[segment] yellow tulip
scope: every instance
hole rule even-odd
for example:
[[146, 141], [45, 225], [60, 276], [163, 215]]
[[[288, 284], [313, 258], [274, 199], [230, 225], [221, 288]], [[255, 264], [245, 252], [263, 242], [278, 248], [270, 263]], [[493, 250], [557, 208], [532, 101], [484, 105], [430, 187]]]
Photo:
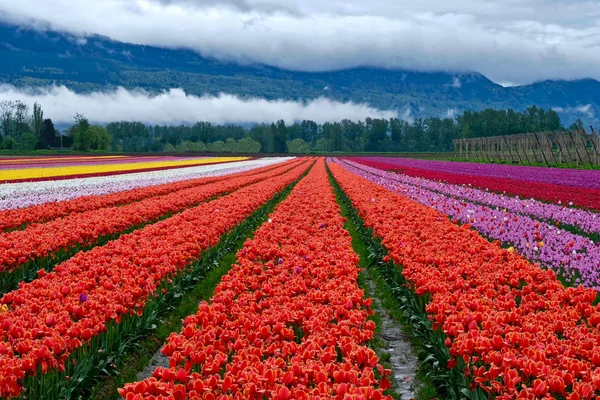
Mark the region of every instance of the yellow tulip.
[[0, 170], [0, 181], [6, 181], [24, 179], [33, 179], [92, 174], [99, 174], [115, 172], [140, 170], [171, 167], [176, 167], [197, 166], [210, 163], [223, 163], [247, 160], [249, 157], [214, 157], [210, 158], [192, 158], [180, 160], [151, 161], [147, 162], [127, 162], [127, 158], [123, 158], [123, 163], [107, 164], [65, 166], [50, 168], [37, 167], [18, 169]]

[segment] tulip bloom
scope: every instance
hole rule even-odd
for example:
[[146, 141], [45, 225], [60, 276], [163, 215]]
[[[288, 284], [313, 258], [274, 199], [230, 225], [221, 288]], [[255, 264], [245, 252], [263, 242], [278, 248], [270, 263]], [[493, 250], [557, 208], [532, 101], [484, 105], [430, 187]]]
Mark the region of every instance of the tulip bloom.
[[[22, 230], [0, 233], [0, 273], [12, 272], [28, 263], [38, 260], [52, 259], [59, 252], [69, 253], [75, 248], [92, 246], [102, 239], [141, 225], [153, 222], [167, 215], [179, 212], [216, 196], [236, 190], [242, 187], [277, 175], [297, 165], [300, 161], [292, 161], [289, 165], [285, 164], [274, 168], [268, 167], [264, 170], [252, 171], [217, 180], [211, 179], [206, 183], [195, 181], [191, 186], [184, 182], [171, 184], [172, 189], [161, 187], [154, 196], [124, 205], [114, 205], [110, 207], [94, 207], [93, 202], [89, 202], [91, 209], [85, 212], [71, 214], [45, 223], [33, 224]], [[39, 262], [32, 267], [39, 267]], [[51, 212], [55, 207], [49, 207]], [[0, 290], [6, 289], [0, 286]]]
[[[123, 317], [134, 318], [141, 316], [147, 303], [169, 289], [173, 279], [182, 273], [208, 249], [217, 245], [221, 236], [233, 229], [287, 186], [299, 178], [310, 166], [306, 160], [288, 170], [272, 172], [271, 176], [212, 201], [203, 203], [157, 223], [151, 224], [99, 247], [80, 253], [58, 266], [51, 272], [4, 295], [0, 300], [0, 304], [9, 308], [0, 315], [0, 397], [15, 397], [22, 393], [23, 377], [36, 375], [34, 379], [43, 379], [47, 371], [64, 371], [66, 363], [78, 363], [69, 356], [77, 349], [87, 346], [93, 338], [104, 334], [113, 323], [120, 323]], [[213, 358], [205, 367], [211, 371], [218, 371], [223, 359]], [[175, 379], [185, 379], [175, 373]], [[43, 373], [35, 375], [39, 367]]]
[[138, 172], [150, 170], [157, 170], [207, 164], [240, 161], [248, 159], [247, 157], [227, 157], [205, 158], [187, 158], [171, 160], [163, 158], [159, 160], [143, 162], [127, 162], [127, 157], [123, 163], [111, 163], [87, 165], [68, 165], [62, 166], [53, 164], [51, 168], [32, 165], [30, 168], [0, 169], [0, 182], [33, 181], [51, 179], [58, 179], [68, 177], [97, 176], [111, 174], [119, 174], [129, 172]]
[[[434, 328], [444, 332], [451, 357], [448, 368], [461, 365], [473, 388], [479, 387], [496, 399], [539, 398], [594, 398], [600, 395], [600, 329], [600, 305], [594, 304], [598, 293], [592, 289], [564, 287], [554, 273], [529, 262], [515, 252], [504, 249], [497, 242], [491, 243], [466, 225], [459, 226], [432, 209], [349, 172], [336, 163], [330, 163], [331, 171], [365, 222], [388, 250], [390, 258], [402, 268], [402, 274], [417, 295], [428, 295], [431, 300], [425, 308]], [[545, 240], [545, 249], [551, 245]]]
[[167, 170], [108, 176], [28, 183], [11, 183], [0, 185], [0, 230], [16, 229], [25, 224], [45, 222], [75, 213], [80, 213], [101, 208], [127, 204], [155, 196], [167, 194], [177, 190], [218, 181], [220, 177], [248, 171], [271, 166], [291, 160], [287, 158], [272, 158], [181, 168]]
[[152, 377], [140, 382], [128, 384], [119, 392], [126, 399], [152, 399], [173, 398], [200, 399], [238, 398], [300, 399], [323, 398], [346, 399], [392, 399], [382, 393], [390, 387], [388, 377], [391, 372], [382, 367], [374, 351], [365, 345], [373, 336], [375, 324], [367, 319], [371, 312], [369, 299], [365, 299], [358, 285], [358, 258], [352, 248], [351, 237], [343, 228], [344, 221], [326, 173], [323, 161], [319, 161], [310, 172], [275, 210], [269, 221], [262, 225], [237, 254], [237, 262], [218, 286], [210, 303], [201, 303], [197, 313], [186, 318], [181, 333], [171, 335], [162, 352], [170, 357], [169, 368], [156, 368]]
[[[342, 161], [340, 165], [349, 171], [420, 203], [436, 209], [449, 217], [455, 222], [460, 222], [471, 227], [492, 240], [499, 240], [503, 245], [512, 247], [533, 262], [537, 262], [561, 275], [564, 280], [573, 284], [580, 284], [600, 291], [600, 246], [588, 237], [562, 229], [554, 224], [530, 217], [524, 212], [515, 213], [482, 204], [482, 202], [472, 202], [460, 196], [463, 191], [452, 190], [447, 184], [436, 184], [417, 181], [370, 167], [358, 168], [356, 163]], [[589, 232], [600, 231], [600, 222], [595, 214], [565, 207], [564, 212], [574, 217], [571, 222], [579, 221], [575, 228]], [[435, 190], [425, 188], [434, 186]], [[524, 208], [529, 209], [529, 203]]]
[[378, 157], [351, 158], [366, 165], [378, 168], [398, 171], [409, 176], [418, 177], [455, 184], [466, 185], [477, 187], [500, 193], [505, 193], [527, 198], [533, 198], [558, 204], [568, 204], [587, 209], [600, 210], [600, 175], [599, 171], [559, 169], [553, 168], [515, 166], [469, 163]]

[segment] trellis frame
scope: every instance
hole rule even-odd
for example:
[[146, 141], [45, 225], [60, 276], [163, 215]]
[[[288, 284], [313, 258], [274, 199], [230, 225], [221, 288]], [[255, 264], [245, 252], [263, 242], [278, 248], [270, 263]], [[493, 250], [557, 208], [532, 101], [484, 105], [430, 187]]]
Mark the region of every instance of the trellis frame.
[[567, 131], [556, 131], [462, 139], [453, 139], [455, 152], [459, 158], [471, 161], [495, 162], [515, 164], [600, 168], [600, 135], [592, 128], [589, 134], [580, 129]]

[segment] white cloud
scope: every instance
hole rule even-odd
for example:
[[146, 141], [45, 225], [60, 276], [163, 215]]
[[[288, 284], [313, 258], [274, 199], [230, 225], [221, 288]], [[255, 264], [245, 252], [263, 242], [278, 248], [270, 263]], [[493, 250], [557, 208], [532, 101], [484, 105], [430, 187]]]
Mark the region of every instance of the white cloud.
[[452, 108], [447, 110], [445, 115], [443, 116], [446, 118], [455, 118], [458, 113], [458, 109], [454, 108]]
[[590, 118], [594, 118], [595, 112], [592, 104], [583, 105], [574, 107], [554, 107], [553, 110], [559, 113], [565, 113], [574, 114], [578, 113]]
[[414, 117], [412, 114], [412, 110], [408, 105], [404, 110], [400, 118], [401, 119], [411, 124], [414, 123]]
[[144, 91], [131, 91], [121, 88], [113, 91], [78, 94], [63, 86], [56, 86], [40, 89], [23, 90], [7, 85], [0, 85], [0, 101], [20, 99], [31, 107], [36, 100], [43, 106], [45, 116], [52, 118], [55, 123], [72, 122], [76, 112], [84, 114], [91, 122], [102, 123], [123, 120], [135, 120], [147, 123], [172, 125], [207, 121], [215, 123], [269, 123], [282, 119], [289, 123], [305, 119], [321, 123], [329, 121], [339, 121], [344, 119], [363, 120], [368, 117], [377, 118], [390, 118], [398, 116], [395, 112], [378, 110], [362, 104], [341, 103], [322, 98], [308, 102], [279, 101], [269, 101], [262, 99], [241, 99], [231, 95], [207, 96], [199, 97], [185, 94], [182, 89], [172, 89], [156, 95], [151, 95]]
[[451, 87], [456, 88], [460, 88], [462, 87], [462, 83], [459, 77], [453, 77], [452, 83], [450, 85]]
[[0, 18], [13, 22], [69, 31], [75, 34], [98, 33], [120, 40], [143, 44], [193, 49], [203, 54], [227, 59], [258, 62], [290, 69], [311, 71], [338, 69], [359, 66], [373, 66], [421, 70], [474, 71], [481, 72], [495, 81], [519, 84], [546, 79], [600, 78], [600, 2], [587, 0], [459, 0], [450, 2], [446, 0], [347, 0], [343, 2], [315, 0], [294, 1], [289, 0], [97, 0], [0, 0]]
[[504, 87], [510, 87], [519, 86], [516, 83], [512, 82], [500, 81], [502, 82], [495, 82], [498, 84]]
[[576, 108], [579, 112], [586, 115], [591, 118], [594, 117], [594, 111], [591, 104], [587, 104], [587, 105], [580, 106]]

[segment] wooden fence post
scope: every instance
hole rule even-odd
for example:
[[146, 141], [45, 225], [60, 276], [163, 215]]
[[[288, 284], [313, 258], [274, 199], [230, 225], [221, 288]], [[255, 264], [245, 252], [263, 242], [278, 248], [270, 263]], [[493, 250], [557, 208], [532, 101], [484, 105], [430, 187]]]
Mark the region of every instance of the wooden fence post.
[[589, 163], [591, 167], [593, 167], [593, 163], [592, 158], [588, 150], [587, 140], [585, 131], [581, 129], [577, 129], [577, 133], [581, 141], [582, 148], [582, 152], [584, 152], [587, 157]]
[[[524, 140], [526, 136], [517, 135], [520, 137], [515, 137], [515, 141], [521, 146], [519, 146], [523, 152], [525, 157], [526, 158], [529, 165], [532, 165], [531, 161], [528, 155], [526, 146], [524, 144], [525, 140]], [[518, 153], [518, 148], [517, 151]]]
[[537, 142], [539, 147], [542, 154], [543, 159], [546, 164], [546, 166], [549, 166], [548, 160], [547, 159], [540, 141], [536, 133], [533, 133], [534, 136]]
[[543, 133], [544, 136], [549, 147], [550, 152], [553, 158], [556, 167], [560, 166], [560, 162], [556, 159], [556, 155], [554, 152], [554, 148], [553, 144], [550, 140], [549, 135], [549, 133], [545, 132], [547, 133]]
[[570, 130], [568, 131], [567, 131], [575, 149], [575, 152], [579, 160], [584, 167], [585, 165], [585, 164], [581, 156], [579, 151], [578, 146]]
[[[594, 131], [594, 127], [590, 126], [590, 130], [592, 131], [592, 139], [591, 137], [592, 146], [594, 150], [594, 155], [596, 158], [596, 166], [600, 165], [600, 152], [599, 154], [600, 141], [598, 140], [600, 136], [596, 135], [596, 132]], [[598, 144], [595, 142], [599, 142]]]
[[[574, 160], [566, 146], [566, 143], [563, 142], [565, 135], [562, 133], [558, 133], [556, 137], [556, 140], [561, 156], [564, 156], [564, 160], [568, 168], [569, 167], [571, 162], [572, 164]], [[564, 148], [564, 154], [563, 151], [563, 146]]]

